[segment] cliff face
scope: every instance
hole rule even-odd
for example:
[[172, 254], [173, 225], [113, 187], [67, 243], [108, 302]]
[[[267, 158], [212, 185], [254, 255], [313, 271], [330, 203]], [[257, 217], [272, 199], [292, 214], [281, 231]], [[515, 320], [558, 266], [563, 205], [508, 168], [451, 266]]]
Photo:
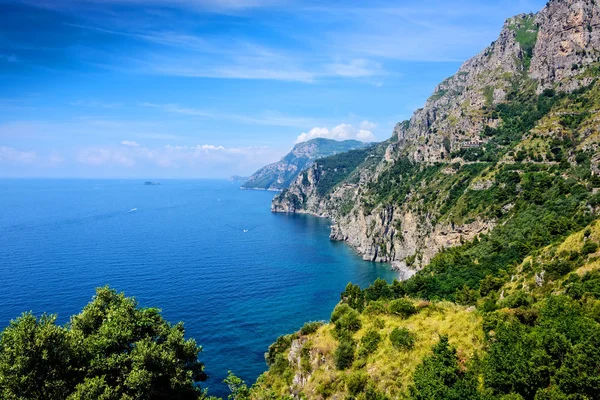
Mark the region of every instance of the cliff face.
[[[440, 84], [422, 109], [417, 110], [411, 119], [397, 124], [391, 140], [377, 146], [340, 181], [333, 188], [322, 188], [322, 182], [330, 179], [335, 170], [331, 162], [317, 162], [295, 180], [288, 189], [274, 199], [272, 207], [273, 212], [304, 212], [333, 219], [331, 239], [349, 242], [365, 259], [391, 262], [408, 277], [441, 250], [465, 242], [486, 233], [519, 211], [513, 209], [520, 199], [519, 187], [506, 198], [496, 199], [490, 194], [504, 190], [507, 184], [500, 176], [506, 173], [506, 166], [521, 162], [547, 169], [559, 164], [565, 168], [577, 165], [576, 159], [591, 158], [591, 172], [597, 176], [599, 154], [598, 113], [600, 109], [600, 90], [594, 80], [599, 76], [600, 36], [600, 5], [592, 0], [553, 0], [538, 14], [523, 14], [507, 20], [497, 41], [478, 55], [463, 64], [457, 73]], [[480, 200], [486, 196], [494, 201], [489, 204]]]
[[342, 141], [338, 141], [327, 139], [319, 138], [295, 145], [293, 149], [284, 157], [280, 161], [266, 166], [260, 169], [247, 179], [242, 188], [278, 191], [288, 187], [297, 175], [304, 170], [316, 159], [360, 148], [369, 144], [352, 140]]
[[530, 74], [532, 78], [539, 82], [539, 90], [557, 86], [562, 89], [572, 90], [583, 84], [588, 84], [593, 78], [585, 73], [585, 66], [598, 62], [600, 47], [600, 8], [595, 0], [552, 0], [536, 17], [535, 21], [539, 28], [538, 39], [535, 46], [531, 63]]

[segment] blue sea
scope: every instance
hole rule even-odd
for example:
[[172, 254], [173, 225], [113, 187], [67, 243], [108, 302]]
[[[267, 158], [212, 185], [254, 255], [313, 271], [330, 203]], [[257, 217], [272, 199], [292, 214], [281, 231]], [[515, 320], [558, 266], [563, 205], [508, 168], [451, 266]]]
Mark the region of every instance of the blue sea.
[[142, 306], [160, 307], [165, 318], [171, 322], [184, 321], [187, 336], [195, 338], [205, 349], [200, 355], [210, 379], [202, 385], [213, 395], [225, 396], [228, 389], [221, 383], [230, 369], [251, 384], [265, 369], [264, 352], [278, 336], [296, 331], [306, 321], [327, 319], [346, 284], [351, 281], [365, 287], [379, 277], [390, 281], [396, 276], [387, 265], [365, 262], [344, 244], [329, 241], [329, 221], [308, 216], [272, 214], [269, 206], [274, 193], [240, 190], [235, 182], [208, 180], [167, 180], [156, 186], [146, 186], [142, 180], [0, 180], [0, 330], [24, 311], [56, 313], [60, 324], [67, 322], [70, 315], [78, 313], [91, 300], [96, 287], [107, 285], [136, 298]]

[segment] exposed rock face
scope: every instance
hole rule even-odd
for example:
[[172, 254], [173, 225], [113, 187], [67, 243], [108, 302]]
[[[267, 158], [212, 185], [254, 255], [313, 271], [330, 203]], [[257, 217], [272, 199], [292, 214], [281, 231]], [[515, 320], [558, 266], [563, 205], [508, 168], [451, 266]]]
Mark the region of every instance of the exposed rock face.
[[[477, 218], [454, 224], [439, 218], [430, 210], [409, 206], [415, 192], [410, 192], [404, 201], [384, 204], [370, 204], [370, 188], [389, 167], [403, 157], [425, 166], [434, 163], [449, 163], [439, 172], [449, 176], [455, 173], [450, 163], [465, 162], [461, 159], [451, 159], [450, 154], [460, 149], [483, 146], [488, 139], [483, 133], [487, 127], [496, 128], [501, 122], [492, 111], [495, 105], [505, 102], [510, 91], [525, 85], [540, 93], [549, 88], [565, 91], [572, 91], [590, 83], [597, 72], [591, 73], [600, 60], [600, 4], [593, 0], [552, 0], [539, 14], [521, 14], [506, 21], [497, 41], [478, 55], [464, 63], [456, 74], [439, 84], [423, 108], [416, 111], [410, 120], [398, 123], [394, 130], [392, 140], [382, 154], [373, 154], [347, 179], [336, 186], [324, 196], [317, 189], [323, 172], [313, 165], [304, 177], [299, 176], [288, 189], [273, 200], [272, 211], [308, 213], [332, 219], [331, 239], [346, 241], [368, 260], [389, 262], [406, 277], [425, 264], [442, 249], [457, 245], [489, 231], [496, 225], [495, 220]], [[468, 189], [477, 191], [489, 189], [493, 182], [486, 178], [471, 183]], [[597, 171], [598, 154], [592, 155], [592, 170]], [[508, 213], [514, 204], [503, 207], [501, 212]]]
[[465, 142], [476, 142], [482, 140], [479, 135], [486, 125], [492, 126], [496, 123], [487, 112], [487, 108], [504, 100], [512, 79], [515, 75], [523, 73], [526, 50], [516, 41], [516, 31], [528, 21], [534, 18], [530, 15], [520, 15], [506, 21], [498, 40], [478, 55], [464, 63], [456, 74], [439, 84], [423, 108], [416, 111], [410, 121], [397, 124], [394, 131], [404, 150], [416, 161], [438, 161], [447, 160], [450, 152], [457, 149]]
[[[598, 61], [600, 53], [600, 8], [595, 0], [553, 0], [536, 16], [536, 22], [539, 27], [538, 39], [535, 48], [530, 70], [531, 77], [539, 82], [539, 91], [551, 87], [558, 82], [561, 89], [572, 90], [583, 84], [587, 84], [593, 78], [585, 76], [585, 66]], [[582, 76], [582, 79], [571, 79], [577, 76]]]
[[301, 171], [305, 170], [315, 159], [326, 157], [351, 150], [361, 148], [370, 144], [352, 140], [340, 141], [319, 138], [295, 145], [293, 149], [283, 158], [277, 162], [266, 166], [260, 169], [247, 179], [241, 188], [278, 191], [288, 187], [289, 185]]

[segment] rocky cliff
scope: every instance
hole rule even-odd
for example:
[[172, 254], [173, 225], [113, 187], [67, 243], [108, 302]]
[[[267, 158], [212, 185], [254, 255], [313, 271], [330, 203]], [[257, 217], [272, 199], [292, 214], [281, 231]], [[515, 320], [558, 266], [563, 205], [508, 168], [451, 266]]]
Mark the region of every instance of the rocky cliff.
[[260, 169], [247, 179], [242, 188], [278, 191], [288, 187], [289, 185], [300, 172], [304, 170], [316, 159], [330, 156], [355, 149], [359, 149], [370, 144], [353, 140], [341, 141], [319, 138], [297, 144], [287, 155], [277, 162], [266, 166]]
[[[472, 240], [520, 215], [519, 202], [524, 200], [523, 183], [513, 184], [514, 176], [530, 170], [544, 171], [548, 179], [569, 179], [592, 190], [600, 185], [598, 177], [600, 92], [596, 80], [600, 73], [600, 47], [599, 4], [592, 0], [553, 0], [539, 14], [523, 14], [507, 20], [498, 39], [478, 55], [464, 63], [456, 74], [439, 84], [423, 108], [416, 111], [411, 119], [397, 124], [391, 139], [367, 151], [355, 154], [351, 169], [347, 167], [341, 177], [335, 159], [320, 160], [298, 176], [288, 189], [273, 199], [273, 212], [304, 212], [332, 219], [331, 239], [349, 242], [365, 259], [391, 262], [408, 277], [431, 260], [440, 250]], [[585, 164], [590, 172], [585, 176], [575, 171]]]

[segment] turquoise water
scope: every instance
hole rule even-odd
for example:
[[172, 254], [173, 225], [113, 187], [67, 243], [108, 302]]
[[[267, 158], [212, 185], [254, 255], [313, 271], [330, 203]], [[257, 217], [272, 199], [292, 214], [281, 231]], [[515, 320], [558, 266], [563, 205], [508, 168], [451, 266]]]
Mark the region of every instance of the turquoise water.
[[210, 379], [204, 384], [214, 396], [227, 394], [222, 380], [230, 369], [250, 383], [265, 370], [264, 351], [279, 335], [296, 331], [305, 321], [327, 319], [341, 292], [349, 281], [365, 286], [380, 276], [390, 281], [396, 276], [386, 265], [364, 262], [345, 244], [328, 241], [328, 221], [308, 216], [273, 214], [268, 211], [273, 193], [239, 190], [237, 184], [225, 181], [163, 181], [160, 186], [145, 186], [142, 181], [74, 180], [0, 180], [0, 329], [24, 311], [57, 313], [60, 324], [66, 322], [69, 315], [78, 313], [94, 294], [94, 288], [106, 284], [137, 298], [141, 305], [159, 307], [170, 322], [184, 321], [187, 336], [195, 338], [204, 348], [201, 359], [206, 365]]

